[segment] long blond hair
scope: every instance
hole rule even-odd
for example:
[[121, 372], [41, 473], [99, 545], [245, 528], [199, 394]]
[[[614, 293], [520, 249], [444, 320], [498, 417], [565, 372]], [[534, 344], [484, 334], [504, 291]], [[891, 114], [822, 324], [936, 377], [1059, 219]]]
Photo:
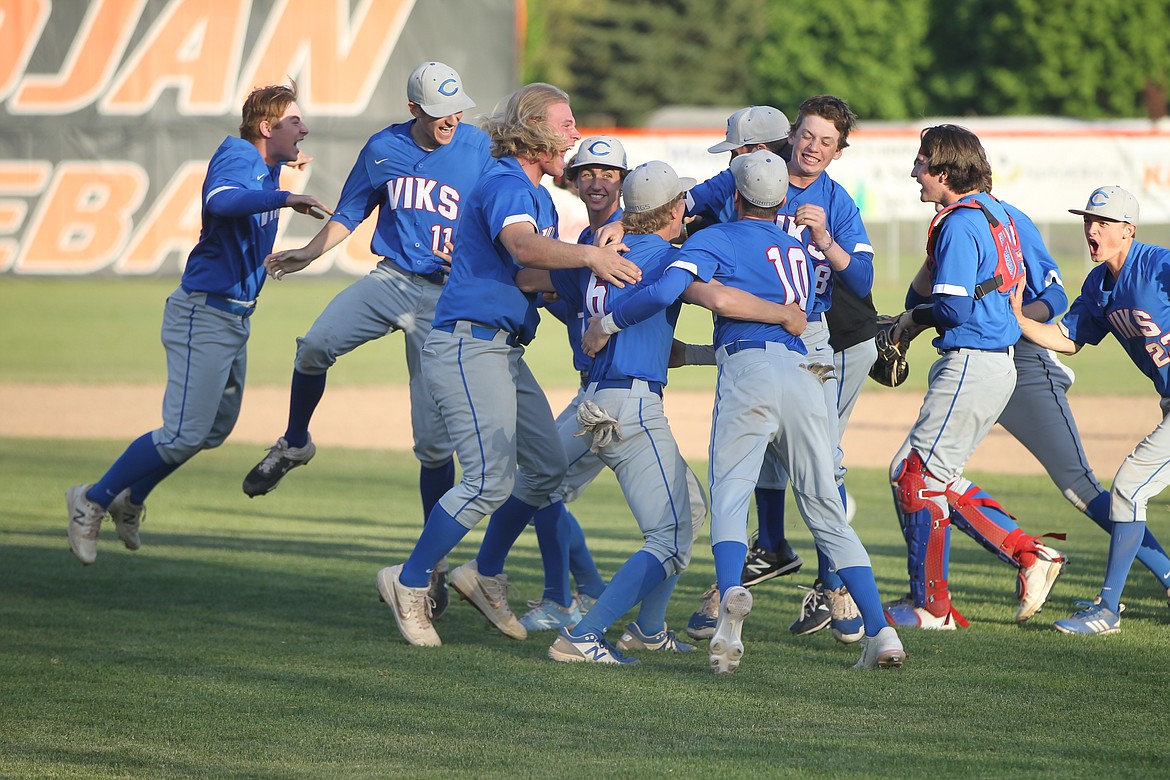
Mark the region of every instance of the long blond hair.
[[549, 106], [559, 103], [569, 103], [569, 97], [562, 89], [546, 83], [532, 83], [520, 88], [498, 103], [492, 114], [480, 118], [481, 125], [492, 139], [492, 155], [497, 158], [512, 156], [530, 159], [537, 159], [546, 154], [559, 155], [567, 142], [547, 122]]

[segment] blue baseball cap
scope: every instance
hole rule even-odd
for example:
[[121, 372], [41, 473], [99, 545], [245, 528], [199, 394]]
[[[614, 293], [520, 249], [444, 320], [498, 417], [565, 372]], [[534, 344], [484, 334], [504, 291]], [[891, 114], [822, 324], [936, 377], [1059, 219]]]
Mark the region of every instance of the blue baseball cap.
[[416, 104], [429, 116], [438, 118], [461, 112], [475, 107], [475, 103], [465, 92], [459, 75], [454, 69], [442, 63], [432, 61], [420, 64], [409, 75], [407, 85], [407, 96], [409, 101]]

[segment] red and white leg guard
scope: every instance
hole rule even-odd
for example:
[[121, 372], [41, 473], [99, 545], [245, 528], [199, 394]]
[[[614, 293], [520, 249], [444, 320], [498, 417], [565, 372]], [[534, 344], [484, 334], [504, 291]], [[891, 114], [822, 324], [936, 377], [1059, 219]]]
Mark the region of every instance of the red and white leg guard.
[[946, 496], [955, 525], [1000, 559], [1016, 568], [1028, 568], [1035, 563], [1038, 550], [1038, 540], [1047, 536], [1063, 539], [1064, 534], [1048, 534], [1038, 537], [1029, 535], [1020, 528], [1017, 521], [993, 498], [974, 483], [961, 495], [948, 488]]
[[908, 570], [911, 594], [915, 606], [924, 608], [936, 617], [944, 617], [952, 612], [947, 577], [949, 565], [949, 520], [940, 502], [934, 499], [944, 495], [944, 491], [928, 487], [927, 478], [938, 484], [937, 479], [930, 475], [917, 451], [913, 449], [896, 470], [893, 481], [894, 497], [908, 551]]

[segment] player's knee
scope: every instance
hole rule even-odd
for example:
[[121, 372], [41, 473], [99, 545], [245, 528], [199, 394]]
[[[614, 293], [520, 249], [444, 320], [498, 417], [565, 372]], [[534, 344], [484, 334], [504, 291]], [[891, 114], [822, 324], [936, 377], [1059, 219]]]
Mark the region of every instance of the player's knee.
[[335, 347], [328, 335], [319, 333], [311, 329], [306, 335], [297, 339], [297, 348], [294, 366], [296, 370], [302, 373], [313, 375], [318, 375], [325, 372], [336, 362], [337, 356]]
[[900, 513], [910, 515], [925, 509], [933, 519], [939, 519], [946, 516], [945, 505], [945, 487], [937, 478], [930, 474], [917, 450], [911, 449], [907, 456], [891, 469], [891, 480], [894, 490], [894, 498]]

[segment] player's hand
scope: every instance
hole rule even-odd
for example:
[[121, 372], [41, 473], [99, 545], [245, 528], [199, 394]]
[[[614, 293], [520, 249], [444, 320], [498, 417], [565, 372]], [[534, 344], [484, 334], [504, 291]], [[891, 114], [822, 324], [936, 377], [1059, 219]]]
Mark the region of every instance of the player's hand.
[[269, 276], [276, 281], [281, 280], [286, 274], [298, 272], [312, 263], [317, 257], [304, 247], [296, 249], [285, 250], [268, 255], [264, 260], [264, 266]]
[[1012, 310], [1018, 321], [1027, 319], [1023, 311], [1023, 297], [1026, 286], [1026, 269], [1021, 266], [1021, 274], [1015, 286], [1009, 293], [1009, 299]]
[[635, 284], [641, 281], [642, 275], [641, 269], [637, 265], [618, 254], [619, 251], [629, 251], [625, 244], [612, 244], [604, 249], [596, 247], [582, 247], [588, 251], [585, 258], [585, 264], [599, 280], [609, 283], [621, 288], [627, 284]]
[[605, 224], [595, 233], [593, 242], [595, 246], [602, 247], [611, 247], [612, 244], [621, 244], [624, 237], [624, 227], [619, 220]]
[[453, 243], [449, 240], [444, 243], [442, 251], [438, 250], [432, 250], [433, 255], [439, 259], [440, 263], [448, 273], [450, 272], [453, 252]]
[[290, 193], [284, 205], [292, 208], [297, 212], [311, 216], [317, 219], [324, 219], [328, 216], [332, 215], [333, 211], [318, 200], [312, 196], [299, 194]]
[[813, 242], [817, 247], [828, 246], [832, 240], [827, 227], [827, 218], [825, 210], [820, 206], [812, 204], [802, 204], [797, 209], [794, 216], [794, 224], [808, 228]]
[[899, 317], [890, 335], [891, 341], [897, 343], [901, 341], [904, 333], [909, 333], [909, 340], [912, 340], [928, 327], [915, 323], [912, 318], [912, 310], [905, 310]]
[[587, 357], [595, 357], [606, 345], [611, 336], [603, 330], [601, 323], [601, 317], [595, 316], [590, 318], [588, 326], [582, 338], [582, 350]]
[[305, 167], [315, 159], [298, 148], [298, 156], [296, 160], [292, 162], [284, 164], [284, 167], [294, 169], [299, 171], [304, 170]]

